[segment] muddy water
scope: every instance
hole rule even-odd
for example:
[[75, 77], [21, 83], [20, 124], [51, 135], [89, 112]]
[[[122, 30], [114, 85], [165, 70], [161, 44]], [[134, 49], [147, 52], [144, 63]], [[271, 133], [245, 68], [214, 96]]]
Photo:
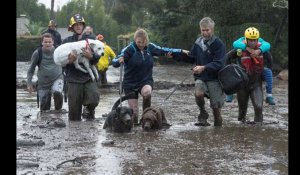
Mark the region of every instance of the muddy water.
[[[111, 67], [108, 72], [108, 80], [112, 85], [108, 87], [99, 89], [101, 94], [99, 105], [96, 109], [96, 121], [68, 122], [67, 113], [58, 113], [52, 112], [40, 114], [36, 105], [36, 94], [29, 95], [24, 89], [17, 89], [17, 139], [30, 140], [36, 141], [41, 140], [46, 144], [42, 146], [17, 146], [17, 174], [110, 174], [239, 174], [288, 174], [288, 83], [274, 79], [274, 96], [277, 102], [276, 106], [270, 106], [264, 103], [264, 120], [267, 124], [262, 126], [244, 125], [237, 121], [237, 102], [235, 97], [233, 103], [226, 103], [222, 109], [223, 117], [223, 127], [217, 128], [213, 126], [203, 127], [194, 126], [198, 113], [193, 94], [193, 78], [189, 74], [189, 66], [157, 65], [154, 69], [154, 79], [156, 84], [152, 99], [152, 105], [162, 107], [169, 122], [172, 126], [168, 129], [152, 132], [143, 132], [140, 127], [134, 127], [130, 133], [111, 133], [102, 129], [104, 119], [101, 115], [109, 112], [114, 102], [118, 97], [118, 90], [119, 70]], [[25, 80], [28, 63], [17, 62], [17, 83]], [[66, 123], [66, 127], [61, 128], [53, 127], [41, 127], [46, 125], [49, 118], [62, 118]], [[247, 116], [251, 121], [254, 117], [254, 111], [250, 102]], [[208, 107], [210, 102], [206, 100], [206, 106], [210, 115], [208, 122], [213, 123], [212, 111]], [[176, 84], [178, 88], [166, 102], [162, 102], [174, 88]], [[177, 85], [188, 76], [182, 87]], [[107, 141], [113, 140], [115, 144], [102, 144]], [[67, 103], [64, 103], [63, 109], [68, 110]], [[128, 105], [125, 101], [122, 105]]]

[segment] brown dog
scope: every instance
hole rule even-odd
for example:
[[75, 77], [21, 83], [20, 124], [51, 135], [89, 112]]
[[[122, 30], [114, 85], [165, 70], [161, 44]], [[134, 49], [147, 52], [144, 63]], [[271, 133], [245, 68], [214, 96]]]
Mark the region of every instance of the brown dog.
[[163, 126], [171, 126], [171, 125], [167, 123], [164, 112], [161, 108], [157, 107], [147, 107], [143, 112], [140, 122], [142, 125], [143, 130], [150, 131], [148, 130], [153, 130], [162, 129]]

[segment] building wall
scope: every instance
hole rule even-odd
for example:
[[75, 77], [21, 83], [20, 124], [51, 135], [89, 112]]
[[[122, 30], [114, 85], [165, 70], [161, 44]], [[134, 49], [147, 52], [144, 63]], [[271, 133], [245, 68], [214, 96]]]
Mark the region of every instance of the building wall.
[[68, 28], [59, 28], [58, 26], [57, 30], [61, 35], [62, 40], [69, 36], [71, 36], [73, 33], [69, 31], [68, 32]]
[[18, 17], [20, 18], [16, 18], [17, 28], [16, 35], [18, 36], [23, 35], [27, 33], [29, 33], [29, 31], [26, 26], [27, 25], [29, 25], [29, 19], [25, 17]]

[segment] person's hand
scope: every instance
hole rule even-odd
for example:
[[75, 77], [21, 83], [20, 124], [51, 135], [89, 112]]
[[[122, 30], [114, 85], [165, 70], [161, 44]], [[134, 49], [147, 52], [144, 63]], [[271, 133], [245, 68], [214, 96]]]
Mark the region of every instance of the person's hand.
[[173, 56], [172, 57], [172, 52], [168, 52], [166, 56], [168, 58], [172, 58]]
[[187, 56], [189, 53], [189, 51], [187, 50], [182, 49], [182, 53], [186, 54]]
[[119, 57], [118, 61], [119, 59], [119, 63], [124, 63], [124, 57]]
[[246, 47], [246, 50], [251, 54], [253, 54], [254, 53], [254, 49], [249, 48], [251, 47]]
[[205, 69], [205, 66], [196, 66], [192, 69], [193, 73], [197, 74], [201, 74]]
[[77, 58], [77, 54], [76, 50], [74, 50], [68, 55], [68, 59], [69, 63], [73, 63]]
[[261, 50], [260, 49], [256, 49], [255, 51], [254, 49], [250, 56], [253, 58], [254, 58], [260, 55], [261, 54]]
[[88, 59], [89, 59], [89, 60], [93, 58], [93, 55], [91, 50], [90, 47], [87, 47], [87, 49], [83, 48], [81, 48], [83, 56]]
[[27, 91], [29, 92], [30, 95], [33, 91], [33, 86], [32, 85], [28, 85], [27, 87]]

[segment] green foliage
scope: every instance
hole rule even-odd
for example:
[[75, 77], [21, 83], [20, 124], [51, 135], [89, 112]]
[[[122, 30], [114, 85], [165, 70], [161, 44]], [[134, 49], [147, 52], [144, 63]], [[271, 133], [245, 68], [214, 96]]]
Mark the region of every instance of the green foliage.
[[112, 10], [112, 18], [114, 18], [118, 23], [126, 25], [130, 25], [131, 23], [131, 19], [132, 13], [131, 15], [130, 5], [128, 4], [119, 3], [115, 5]]
[[85, 18], [87, 17], [85, 11], [86, 13], [86, 1], [84, 0], [71, 0], [71, 1], [62, 7], [60, 11], [59, 9], [57, 12], [56, 21], [58, 25], [58, 26], [67, 27], [69, 26], [69, 22], [71, 17], [76, 14], [78, 13], [82, 15], [87, 22], [89, 21]]
[[17, 49], [16, 60], [19, 61], [28, 61], [30, 60], [33, 53], [35, 49], [37, 49], [40, 45], [40, 36], [21, 36], [16, 38], [16, 45]]
[[184, 22], [180, 26], [176, 27], [169, 28], [168, 32], [166, 34], [167, 42], [167, 46], [169, 47], [173, 47], [182, 48], [188, 50], [190, 49], [198, 36], [199, 32], [199, 28], [197, 24], [192, 25]]
[[[56, 20], [59, 26], [68, 26], [70, 17], [79, 12], [85, 19], [87, 24], [92, 26], [96, 34], [100, 33], [104, 35], [106, 42], [114, 48], [117, 48], [117, 37], [121, 34], [132, 33], [139, 27], [147, 29], [149, 33], [150, 40], [162, 46], [189, 49], [199, 35], [199, 22], [203, 17], [208, 16], [212, 18], [216, 24], [214, 33], [222, 39], [226, 45], [226, 49], [230, 50], [232, 46], [232, 42], [243, 35], [245, 29], [250, 26], [257, 27], [260, 31], [261, 37], [271, 43], [271, 49], [275, 62], [283, 66], [288, 65], [288, 22], [281, 23], [289, 10], [286, 8], [273, 7], [273, 3], [277, 0], [259, 0], [255, 1], [241, 0], [232, 0], [228, 1], [212, 0], [207, 1], [201, 0], [99, 0], [71, 0], [56, 13]], [[39, 18], [43, 15], [35, 9], [43, 7], [37, 5], [37, 0], [17, 0], [17, 14], [22, 13]], [[38, 20], [45, 21], [43, 18]]]
[[114, 51], [116, 51], [117, 43], [117, 37], [120, 32], [118, 23], [114, 20], [110, 18], [107, 16], [105, 16], [104, 21], [104, 23], [101, 23], [101, 25], [100, 30], [98, 30], [96, 31], [97, 35], [98, 33], [102, 34], [105, 38], [104, 38], [107, 44], [111, 46]]
[[25, 14], [31, 21], [37, 22], [41, 22], [42, 25], [46, 26], [50, 18], [49, 17], [49, 13], [46, 9], [45, 5], [43, 4], [38, 4], [37, 1], [39, 0], [17, 0], [17, 8], [16, 15], [18, 18], [21, 14]]
[[28, 29], [30, 33], [30, 35], [36, 36], [41, 34], [41, 32], [46, 28], [42, 27], [42, 23], [40, 22], [36, 22], [30, 21], [29, 25], [27, 25], [25, 24]]
[[86, 9], [85, 16], [84, 16], [86, 21], [90, 26], [91, 24], [94, 30], [94, 33], [97, 33], [102, 30], [105, 26], [103, 25], [105, 21], [105, 15], [103, 1], [101, 0], [88, 0], [87, 6]]

